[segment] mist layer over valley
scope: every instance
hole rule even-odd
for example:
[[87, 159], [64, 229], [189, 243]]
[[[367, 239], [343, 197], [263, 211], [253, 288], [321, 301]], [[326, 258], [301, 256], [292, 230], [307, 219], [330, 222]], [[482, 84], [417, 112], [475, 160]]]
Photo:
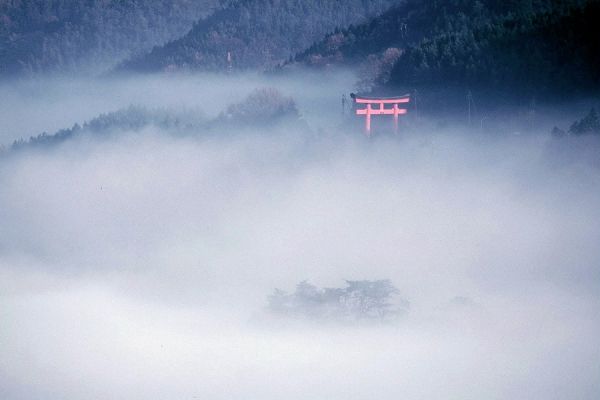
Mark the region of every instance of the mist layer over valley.
[[[291, 74], [278, 77], [259, 75], [155, 75], [83, 80], [36, 79], [4, 82], [0, 93], [1, 141], [6, 147], [0, 158], [0, 397], [7, 399], [199, 398], [460, 399], [502, 398], [593, 399], [600, 393], [599, 302], [600, 183], [597, 136], [554, 138], [546, 127], [565, 126], [589, 108], [589, 101], [564, 107], [565, 115], [538, 110], [536, 126], [493, 135], [465, 126], [464, 116], [445, 122], [423, 112], [420, 120], [407, 118], [399, 136], [380, 134], [369, 141], [361, 135], [361, 121], [343, 117], [339, 98], [358, 78], [349, 70]], [[342, 323], [275, 316], [268, 309], [268, 297], [276, 287], [291, 293], [302, 280], [320, 287], [343, 287], [346, 281], [389, 279], [407, 301], [406, 312], [392, 322]], [[273, 123], [250, 120], [243, 100], [254, 93], [278, 93], [277, 102], [289, 105], [290, 118]], [[10, 148], [13, 140], [72, 127], [76, 122], [82, 129], [55, 143]], [[143, 116], [163, 113], [149, 123], [120, 124], [130, 106]], [[113, 123], [84, 125], [103, 113]]]
[[0, 0], [0, 400], [179, 399], [463, 399], [600, 399], [600, 250], [600, 79], [599, 0], [478, 1], [446, 0], [181, 0], [123, 1]]

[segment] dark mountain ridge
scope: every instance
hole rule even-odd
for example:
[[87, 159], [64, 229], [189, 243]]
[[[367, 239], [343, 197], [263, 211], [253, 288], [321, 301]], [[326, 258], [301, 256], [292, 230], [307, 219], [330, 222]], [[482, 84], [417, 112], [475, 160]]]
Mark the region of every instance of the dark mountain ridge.
[[507, 2], [448, 0], [423, 1], [409, 0], [366, 23], [335, 31], [295, 56], [291, 64], [322, 67], [333, 65], [361, 65], [362, 80], [358, 89], [395, 92], [417, 89], [439, 89], [447, 88], [449, 92], [473, 90], [502, 92], [523, 96], [561, 95], [574, 96], [597, 93], [600, 81], [600, 35], [596, 34], [595, 24], [600, 18], [600, 1], [530, 1], [520, 0]]
[[59, 0], [0, 0], [0, 76], [5, 77], [26, 73], [47, 72], [79, 72], [90, 69], [96, 72], [106, 70], [133, 54], [147, 51], [155, 45], [161, 44], [185, 34], [197, 20], [211, 13], [218, 4], [218, 0], [137, 0], [129, 1], [107, 0], [73, 1]]
[[225, 7], [208, 18], [197, 23], [186, 35], [163, 46], [156, 47], [149, 53], [132, 59], [122, 64], [120, 70], [148, 72], [170, 70], [224, 70], [228, 68], [243, 69], [254, 68], [263, 69], [279, 64], [334, 29], [367, 20], [398, 4], [402, 0], [302, 0], [240, 0], [231, 2]]

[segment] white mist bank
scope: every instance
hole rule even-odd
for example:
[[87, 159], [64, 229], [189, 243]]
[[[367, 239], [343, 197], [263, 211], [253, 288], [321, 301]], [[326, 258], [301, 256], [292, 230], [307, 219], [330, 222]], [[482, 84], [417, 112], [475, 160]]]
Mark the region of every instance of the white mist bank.
[[[105, 141], [74, 140], [53, 148], [20, 152], [0, 161], [0, 396], [5, 399], [170, 399], [291, 398], [366, 399], [597, 398], [600, 393], [599, 307], [600, 177], [596, 166], [586, 161], [556, 164], [546, 151], [546, 137], [534, 136], [491, 138], [425, 129], [397, 139], [384, 137], [371, 141], [329, 130], [308, 140], [296, 132], [262, 130], [245, 136], [225, 131], [220, 135], [175, 138], [152, 127], [136, 133], [122, 133]], [[322, 326], [278, 323], [265, 317], [266, 296], [276, 287], [289, 290], [305, 278], [318, 286], [342, 286], [344, 279], [381, 279], [390, 278], [411, 303], [410, 313], [396, 325], [367, 327]], [[279, 82], [285, 93], [300, 92], [300, 111], [310, 117], [310, 99], [335, 91], [336, 86], [300, 90], [301, 82]], [[42, 116], [30, 126], [49, 122]], [[226, 91], [218, 102], [230, 102]]]
[[485, 311], [478, 313], [462, 310], [444, 309], [444, 315], [432, 320], [412, 316], [397, 328], [361, 330], [269, 330], [252, 328], [241, 322], [224, 321], [218, 310], [182, 309], [153, 302], [138, 302], [113, 291], [79, 283], [78, 289], [2, 299], [5, 322], [20, 329], [19, 335], [3, 335], [3, 346], [9, 346], [10, 351], [4, 350], [1, 364], [3, 398], [55, 398], [59, 399], [102, 398], [205, 398], [224, 399], [234, 397], [278, 398], [284, 396], [294, 399], [315, 398], [356, 399], [372, 396], [379, 398], [510, 398], [594, 398], [598, 392], [598, 352], [594, 347], [598, 325], [589, 319], [593, 312], [586, 300], [554, 293], [497, 302], [485, 299]]
[[136, 105], [151, 108], [183, 109], [196, 110], [210, 118], [214, 117], [229, 105], [240, 101], [257, 87], [274, 87], [293, 97], [301, 107], [305, 118], [324, 126], [331, 116], [322, 111], [328, 110], [337, 117], [341, 112], [341, 94], [351, 91], [355, 78], [352, 71], [338, 71], [323, 74], [302, 72], [294, 75], [293, 79], [282, 77], [270, 77], [253, 73], [228, 76], [220, 74], [169, 75], [138, 75], [99, 79], [34, 78], [15, 81], [0, 81], [0, 144], [8, 145], [15, 140], [35, 136], [44, 132], [51, 133], [91, 119], [101, 114]]

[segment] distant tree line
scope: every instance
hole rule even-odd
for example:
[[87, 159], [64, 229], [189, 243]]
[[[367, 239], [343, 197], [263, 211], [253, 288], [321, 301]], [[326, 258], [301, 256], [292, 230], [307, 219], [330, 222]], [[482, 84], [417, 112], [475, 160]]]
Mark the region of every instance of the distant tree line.
[[163, 109], [148, 109], [144, 106], [132, 106], [112, 112], [102, 114], [80, 125], [76, 123], [70, 128], [62, 129], [52, 134], [44, 133], [25, 139], [15, 140], [11, 146], [10, 150], [21, 150], [29, 148], [46, 148], [57, 145], [84, 135], [91, 135], [95, 138], [109, 135], [115, 132], [137, 132], [147, 127], [154, 126], [166, 131], [178, 134], [188, 134], [192, 132], [205, 131], [210, 123], [196, 111], [174, 111]]
[[552, 129], [551, 133], [554, 137], [558, 138], [563, 137], [569, 135], [576, 136], [595, 135], [600, 136], [600, 119], [597, 112], [595, 108], [593, 108], [581, 119], [573, 122], [569, 128], [567, 132], [561, 129], [556, 126]]
[[154, 109], [134, 105], [112, 112], [102, 114], [86, 122], [81, 125], [77, 123], [70, 128], [62, 129], [52, 134], [44, 133], [25, 139], [15, 140], [9, 149], [15, 151], [34, 148], [46, 148], [57, 145], [84, 135], [90, 135], [95, 138], [103, 137], [118, 132], [136, 132], [148, 127], [157, 127], [162, 131], [177, 135], [205, 135], [224, 131], [229, 132], [236, 131], [244, 127], [259, 128], [267, 128], [279, 123], [285, 122], [288, 129], [295, 127], [302, 131], [307, 131], [307, 126], [301, 118], [293, 98], [283, 95], [275, 88], [257, 88], [240, 102], [229, 105], [218, 117], [211, 119], [204, 118], [198, 110], [169, 110], [160, 108]]

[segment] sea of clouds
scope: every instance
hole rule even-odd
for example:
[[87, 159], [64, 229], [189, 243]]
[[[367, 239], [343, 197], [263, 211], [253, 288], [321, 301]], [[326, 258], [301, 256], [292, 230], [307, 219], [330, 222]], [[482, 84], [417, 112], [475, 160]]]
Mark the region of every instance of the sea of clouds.
[[[382, 135], [371, 141], [342, 123], [340, 97], [355, 79], [350, 73], [295, 78], [231, 77], [204, 75], [89, 80], [30, 80], [3, 84], [0, 94], [1, 143], [62, 128], [129, 105], [192, 109], [213, 117], [257, 87], [272, 86], [293, 97], [312, 134], [279, 126], [252, 131], [174, 136], [153, 125], [136, 132], [120, 132], [104, 140], [77, 139], [46, 149], [28, 149], [0, 158], [0, 397], [4, 399], [210, 399], [596, 399], [600, 394], [600, 294], [600, 176], [597, 164], [576, 155], [555, 158], [553, 139], [544, 132], [491, 136], [425, 123], [397, 137]], [[345, 326], [276, 322], [266, 314], [266, 297], [277, 287], [290, 291], [303, 279], [320, 286], [343, 286], [345, 279], [391, 279], [411, 304], [409, 313], [394, 325]]]

